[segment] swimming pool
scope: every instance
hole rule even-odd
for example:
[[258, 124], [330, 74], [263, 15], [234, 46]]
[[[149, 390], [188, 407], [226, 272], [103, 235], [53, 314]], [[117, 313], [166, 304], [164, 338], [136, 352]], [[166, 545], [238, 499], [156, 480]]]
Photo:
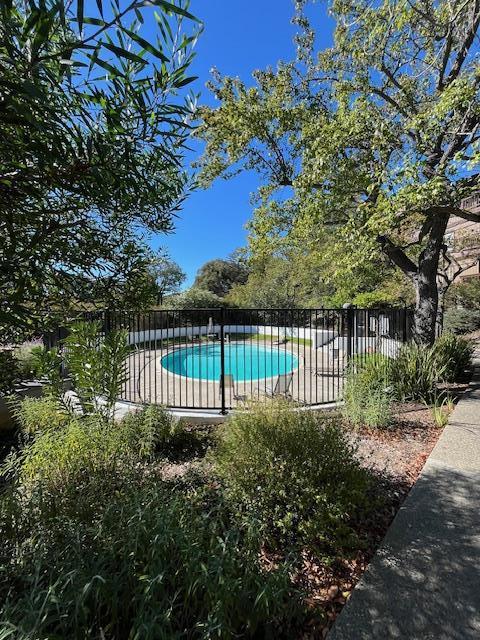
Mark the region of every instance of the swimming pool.
[[[264, 379], [291, 372], [298, 367], [298, 358], [293, 354], [285, 350], [241, 343], [225, 344], [225, 374], [231, 374], [236, 382]], [[162, 367], [174, 374], [191, 378], [210, 381], [218, 381], [221, 373], [221, 344], [211, 343], [190, 347], [181, 348], [173, 351], [161, 358]]]

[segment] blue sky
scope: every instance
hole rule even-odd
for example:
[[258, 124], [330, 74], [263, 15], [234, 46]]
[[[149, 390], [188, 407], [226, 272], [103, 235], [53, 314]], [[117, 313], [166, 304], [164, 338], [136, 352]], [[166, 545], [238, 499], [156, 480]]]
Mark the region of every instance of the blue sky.
[[[196, 56], [191, 75], [200, 76], [193, 89], [201, 93], [200, 101], [205, 104], [215, 104], [214, 100], [205, 87], [211, 67], [217, 67], [221, 73], [240, 77], [246, 82], [250, 81], [252, 71], [270, 65], [275, 66], [278, 60], [292, 60], [296, 54], [293, 39], [295, 29], [291, 22], [293, 7], [293, 0], [258, 0], [251, 2], [244, 0], [192, 0], [190, 10], [204, 21], [204, 31], [197, 44]], [[172, 258], [181, 265], [188, 275], [187, 285], [191, 284], [198, 268], [206, 261], [218, 257], [227, 257], [233, 250], [246, 244], [246, 232], [244, 227], [253, 212], [248, 198], [258, 185], [257, 177], [253, 173], [243, 174], [230, 181], [218, 180], [207, 190], [195, 192], [188, 198], [177, 221], [175, 233], [169, 236], [158, 235], [150, 242], [154, 248], [162, 246], [168, 249]], [[318, 3], [313, 7], [323, 28], [323, 34], [328, 38], [331, 28], [325, 18], [325, 4]]]

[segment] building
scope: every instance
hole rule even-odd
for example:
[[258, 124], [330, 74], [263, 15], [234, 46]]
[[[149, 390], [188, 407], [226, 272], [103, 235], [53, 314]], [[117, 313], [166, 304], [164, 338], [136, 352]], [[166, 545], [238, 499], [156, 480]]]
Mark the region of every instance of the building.
[[[449, 275], [451, 276], [460, 268], [464, 269], [456, 279], [458, 281], [480, 277], [480, 222], [474, 222], [465, 220], [457, 216], [452, 216], [449, 221], [445, 238], [446, 242], [451, 248], [450, 252], [454, 262], [449, 269]], [[480, 192], [461, 201], [461, 208], [480, 214]]]

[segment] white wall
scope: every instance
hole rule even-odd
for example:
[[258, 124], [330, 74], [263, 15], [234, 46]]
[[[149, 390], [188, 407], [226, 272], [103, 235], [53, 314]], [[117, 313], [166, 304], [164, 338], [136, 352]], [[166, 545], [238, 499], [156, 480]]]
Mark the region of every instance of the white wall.
[[[352, 355], [364, 353], [379, 353], [391, 357], [395, 357], [402, 344], [400, 341], [389, 338], [363, 337], [358, 337], [353, 339], [351, 344], [352, 350]], [[336, 337], [328, 346], [329, 351], [338, 350], [342, 356], [347, 354], [348, 341], [346, 337]]]
[[[312, 347], [317, 348], [331, 341], [336, 335], [333, 330], [322, 330], [298, 327], [286, 327], [255, 325], [224, 325], [224, 333], [258, 333], [264, 335], [270, 335], [280, 340], [284, 337], [293, 337], [312, 340]], [[215, 333], [220, 333], [220, 325], [214, 325], [211, 327], [204, 325], [202, 326], [188, 327], [177, 327], [173, 328], [130, 332], [128, 337], [128, 341], [130, 345], [152, 342], [159, 340], [165, 340], [170, 338], [185, 337], [195, 335], [206, 335], [210, 332]]]

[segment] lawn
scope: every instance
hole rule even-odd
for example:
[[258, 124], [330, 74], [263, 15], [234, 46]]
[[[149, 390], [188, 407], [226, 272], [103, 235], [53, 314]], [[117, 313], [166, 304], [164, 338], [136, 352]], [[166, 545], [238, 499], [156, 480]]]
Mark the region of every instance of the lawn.
[[[258, 334], [252, 334], [250, 339], [257, 341], [274, 342], [280, 341], [285, 337], [282, 335]], [[302, 338], [285, 336], [286, 343], [290, 343], [299, 345], [312, 346], [312, 340]]]

